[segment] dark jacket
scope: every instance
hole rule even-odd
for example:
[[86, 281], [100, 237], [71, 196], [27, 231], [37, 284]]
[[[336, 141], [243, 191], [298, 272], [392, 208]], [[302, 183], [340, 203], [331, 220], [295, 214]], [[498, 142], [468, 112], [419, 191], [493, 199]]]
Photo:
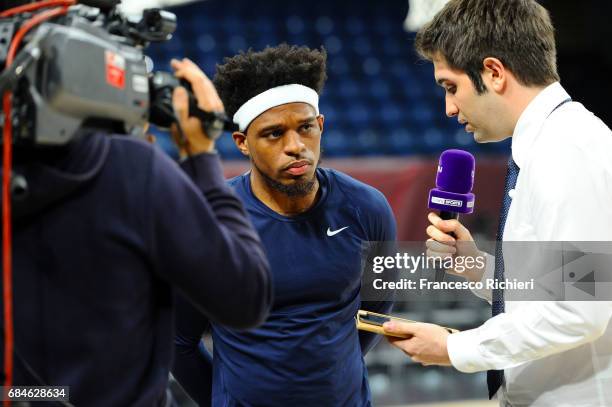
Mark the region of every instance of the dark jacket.
[[47, 385], [70, 386], [70, 402], [79, 406], [154, 406], [163, 402], [172, 357], [173, 321], [173, 287], [177, 288], [205, 315], [215, 322], [236, 328], [252, 327], [265, 320], [271, 301], [271, 284], [268, 264], [259, 239], [248, 220], [242, 205], [225, 184], [219, 159], [216, 154], [201, 154], [182, 163], [182, 170], [158, 149], [134, 138], [88, 134], [61, 152], [17, 152], [14, 171], [25, 176], [29, 190], [26, 197], [13, 203], [13, 256], [15, 347], [15, 385], [40, 385], [24, 367], [24, 359]]

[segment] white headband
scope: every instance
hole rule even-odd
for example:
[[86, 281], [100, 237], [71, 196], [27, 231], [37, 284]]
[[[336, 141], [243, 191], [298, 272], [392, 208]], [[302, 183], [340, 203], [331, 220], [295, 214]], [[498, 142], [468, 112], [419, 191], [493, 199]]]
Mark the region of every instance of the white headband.
[[243, 104], [233, 116], [233, 122], [239, 126], [239, 130], [243, 132], [253, 120], [266, 111], [274, 107], [289, 103], [302, 102], [311, 105], [315, 110], [317, 115], [319, 114], [318, 103], [319, 98], [316, 91], [306, 86], [298, 84], [290, 84], [276, 87], [267, 90], [253, 97]]

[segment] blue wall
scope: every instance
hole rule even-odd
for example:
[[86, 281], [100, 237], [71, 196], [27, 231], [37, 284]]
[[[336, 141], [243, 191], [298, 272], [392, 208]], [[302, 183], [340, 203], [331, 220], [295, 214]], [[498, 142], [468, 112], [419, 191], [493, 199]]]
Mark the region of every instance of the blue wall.
[[[413, 50], [414, 34], [405, 32], [402, 27], [409, 3], [405, 0], [374, 1], [370, 0], [350, 1], [339, 0], [283, 1], [207, 0], [172, 9], [178, 16], [178, 27], [175, 37], [167, 43], [153, 45], [149, 52], [156, 63], [156, 69], [169, 70], [168, 61], [171, 57], [189, 57], [198, 63], [209, 76], [213, 77], [216, 65], [224, 59], [250, 47], [256, 50], [283, 42], [314, 47], [324, 46], [328, 53], [328, 81], [321, 97], [320, 110], [326, 117], [326, 127], [322, 142], [327, 157], [435, 154], [448, 148], [462, 148], [474, 152], [509, 152], [509, 143], [479, 145], [458, 125], [456, 118], [450, 119], [445, 116], [443, 92], [434, 82], [432, 65], [419, 60]], [[225, 135], [217, 144], [224, 158], [240, 157], [230, 137]]]

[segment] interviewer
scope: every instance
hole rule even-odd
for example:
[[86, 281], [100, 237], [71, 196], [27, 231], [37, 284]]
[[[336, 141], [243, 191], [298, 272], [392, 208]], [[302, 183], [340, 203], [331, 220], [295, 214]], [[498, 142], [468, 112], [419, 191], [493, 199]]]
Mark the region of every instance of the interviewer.
[[[554, 30], [547, 11], [534, 0], [452, 0], [417, 34], [416, 45], [419, 53], [433, 62], [435, 79], [446, 90], [446, 114], [464, 124], [478, 142], [497, 142], [512, 136], [512, 157], [509, 163], [497, 241], [541, 242], [612, 241], [612, 212], [609, 205], [612, 191], [612, 131], [581, 104], [572, 100], [559, 82], [556, 66]], [[492, 303], [492, 318], [480, 327], [451, 335], [443, 328], [430, 324], [392, 324], [384, 329], [413, 335], [409, 340], [394, 340], [394, 344], [422, 364], [452, 365], [462, 372], [488, 371], [489, 396], [497, 395], [503, 406], [612, 406], [612, 327], [609, 323], [612, 313], [612, 301], [558, 301], [504, 302], [503, 291], [480, 293]], [[475, 256], [480, 255], [468, 230], [455, 220], [445, 221], [430, 213], [428, 252], [432, 257], [452, 255]], [[499, 243], [494, 258], [489, 255], [486, 267], [463, 273], [472, 281], [493, 278], [502, 281], [513, 276], [513, 269], [504, 266], [512, 256], [503, 256], [504, 245]], [[587, 63], [583, 74], [589, 74]]]

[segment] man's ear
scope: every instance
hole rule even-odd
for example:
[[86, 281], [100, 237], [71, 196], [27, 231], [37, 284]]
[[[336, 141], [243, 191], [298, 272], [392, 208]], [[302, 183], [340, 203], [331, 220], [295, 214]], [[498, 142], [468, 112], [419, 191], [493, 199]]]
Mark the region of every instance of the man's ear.
[[245, 133], [239, 132], [233, 132], [232, 135], [233, 141], [234, 139], [235, 144], [241, 153], [246, 156], [249, 156], [248, 143], [247, 138]]
[[509, 72], [505, 68], [503, 64], [499, 59], [492, 57], [488, 57], [483, 60], [483, 79], [488, 88], [492, 89], [497, 93], [502, 93], [505, 89], [507, 85], [508, 77]]
[[321, 134], [323, 132], [324, 124], [324, 119], [325, 119], [324, 115], [320, 114], [316, 117], [320, 130]]

